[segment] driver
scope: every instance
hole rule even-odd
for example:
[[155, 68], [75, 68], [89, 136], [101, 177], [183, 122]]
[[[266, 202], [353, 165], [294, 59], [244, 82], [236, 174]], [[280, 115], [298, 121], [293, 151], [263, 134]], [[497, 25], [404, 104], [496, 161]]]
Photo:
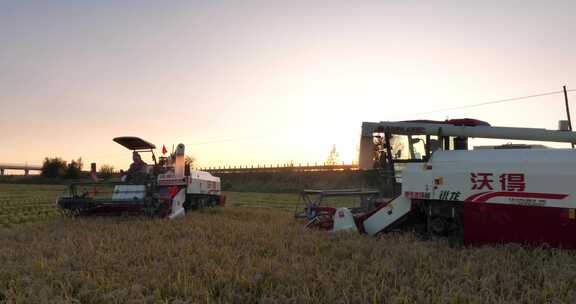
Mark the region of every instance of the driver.
[[130, 166], [128, 170], [129, 173], [146, 173], [147, 164], [144, 162], [138, 152], [134, 151], [133, 154], [133, 162]]
[[134, 151], [133, 154], [133, 162], [126, 173], [126, 181], [133, 181], [133, 183], [136, 179], [140, 179], [143, 177], [147, 174], [147, 165], [142, 159], [138, 152]]

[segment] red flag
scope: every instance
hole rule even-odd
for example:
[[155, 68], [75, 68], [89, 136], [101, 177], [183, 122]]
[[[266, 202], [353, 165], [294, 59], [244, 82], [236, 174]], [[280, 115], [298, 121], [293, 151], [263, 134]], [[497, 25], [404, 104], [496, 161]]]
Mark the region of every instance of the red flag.
[[162, 150], [162, 154], [166, 154], [167, 153], [167, 149], [166, 149], [165, 145], [163, 145]]

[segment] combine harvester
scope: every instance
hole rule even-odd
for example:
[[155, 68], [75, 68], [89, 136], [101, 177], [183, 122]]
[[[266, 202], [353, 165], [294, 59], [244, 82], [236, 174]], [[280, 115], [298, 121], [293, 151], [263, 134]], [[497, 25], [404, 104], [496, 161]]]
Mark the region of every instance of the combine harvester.
[[308, 204], [305, 209], [309, 222], [322, 222], [320, 226], [333, 231], [354, 230], [371, 235], [398, 230], [413, 230], [429, 235], [443, 236], [470, 244], [519, 242], [538, 245], [545, 244], [556, 247], [576, 248], [576, 149], [546, 149], [539, 145], [505, 145], [490, 149], [468, 150], [468, 138], [482, 138], [539, 141], [565, 143], [576, 143], [576, 133], [569, 131], [556, 131], [532, 128], [493, 127], [484, 122], [470, 119], [442, 121], [420, 121], [363, 123], [360, 153], [360, 170], [376, 169], [400, 183], [401, 189], [395, 198], [386, 202], [375, 203], [370, 211], [362, 213], [353, 213], [349, 208], [337, 208]]
[[[121, 183], [100, 182], [71, 184], [65, 194], [57, 198], [57, 205], [65, 214], [75, 216], [96, 215], [143, 214], [150, 216], [173, 219], [184, 215], [189, 210], [225, 204], [225, 197], [221, 195], [220, 178], [213, 176], [207, 172], [192, 170], [185, 164], [184, 144], [179, 144], [175, 152], [168, 157], [161, 157], [157, 163], [154, 153], [155, 146], [148, 142], [137, 137], [117, 137], [112, 140], [133, 151], [134, 163], [123, 178]], [[143, 151], [151, 154], [154, 165], [147, 165], [141, 161], [140, 155]]]

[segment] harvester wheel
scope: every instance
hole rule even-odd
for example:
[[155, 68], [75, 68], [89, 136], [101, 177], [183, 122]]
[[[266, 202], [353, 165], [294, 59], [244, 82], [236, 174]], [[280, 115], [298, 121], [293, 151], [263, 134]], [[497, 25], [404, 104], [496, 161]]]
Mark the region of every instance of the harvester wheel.
[[429, 224], [430, 232], [435, 235], [444, 235], [446, 232], [446, 224], [442, 217], [438, 216], [434, 217], [432, 217]]
[[157, 216], [159, 212], [160, 206], [159, 200], [157, 198], [153, 199], [147, 199], [143, 211], [145, 216], [149, 217], [153, 217]]
[[197, 199], [197, 207], [200, 209], [204, 209], [206, 206], [206, 199], [202, 197]]
[[187, 212], [189, 210], [194, 210], [200, 208], [199, 198], [194, 196], [195, 195], [187, 195], [186, 200], [186, 201], [183, 205], [183, 206]]
[[429, 226], [429, 236], [439, 236], [448, 237], [448, 239], [450, 246], [455, 247], [461, 246], [463, 243], [463, 233], [460, 222], [458, 219], [442, 217], [443, 216], [435, 216], [430, 218], [428, 228]]

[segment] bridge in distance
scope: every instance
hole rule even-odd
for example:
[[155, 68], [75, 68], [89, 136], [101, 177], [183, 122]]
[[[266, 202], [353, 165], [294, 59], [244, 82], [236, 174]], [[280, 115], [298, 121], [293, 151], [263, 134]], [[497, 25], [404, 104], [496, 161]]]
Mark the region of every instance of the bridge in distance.
[[0, 163], [0, 175], [4, 175], [5, 174], [5, 170], [23, 170], [25, 175], [29, 175], [30, 170], [31, 171], [41, 171], [42, 167], [42, 166], [38, 165], [24, 164], [14, 164]]

